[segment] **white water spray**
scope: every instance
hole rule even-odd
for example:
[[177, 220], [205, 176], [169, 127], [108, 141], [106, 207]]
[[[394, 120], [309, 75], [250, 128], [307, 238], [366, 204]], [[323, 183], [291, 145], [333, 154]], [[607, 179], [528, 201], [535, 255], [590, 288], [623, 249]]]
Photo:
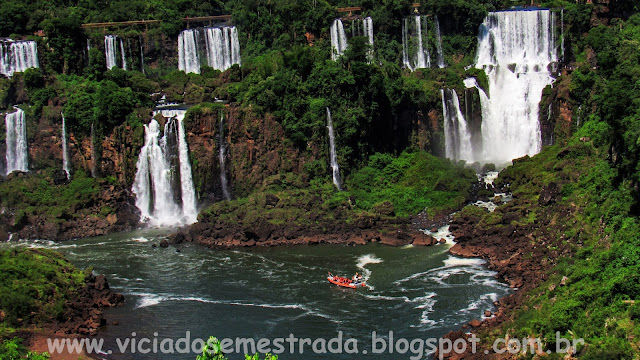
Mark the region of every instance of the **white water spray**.
[[20, 108], [15, 108], [16, 112], [5, 114], [6, 140], [6, 175], [7, 175], [14, 171], [28, 171], [28, 155], [25, 116], [24, 112]]
[[326, 108], [327, 114], [327, 127], [329, 136], [330, 152], [330, 166], [331, 164], [333, 182], [339, 191], [342, 191], [342, 187], [340, 177], [340, 173], [339, 166], [337, 160], [337, 156], [335, 148], [335, 137], [334, 132], [331, 112], [329, 108]]

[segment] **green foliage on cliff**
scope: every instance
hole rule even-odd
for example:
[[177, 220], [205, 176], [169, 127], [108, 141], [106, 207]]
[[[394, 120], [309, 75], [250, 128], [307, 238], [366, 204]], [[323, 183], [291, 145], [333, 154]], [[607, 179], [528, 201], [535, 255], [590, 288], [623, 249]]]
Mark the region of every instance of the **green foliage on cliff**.
[[11, 339], [0, 340], [0, 360], [15, 360], [19, 359], [42, 360], [46, 360], [50, 359], [50, 355], [46, 353], [39, 354], [35, 352], [29, 351], [26, 347], [22, 345], [22, 338], [13, 338]]
[[348, 191], [355, 199], [357, 208], [369, 211], [386, 202], [390, 202], [398, 216], [409, 216], [425, 211], [430, 215], [449, 210], [453, 210], [462, 206], [467, 199], [469, 190], [472, 183], [477, 180], [474, 171], [457, 164], [452, 164], [449, 160], [436, 157], [424, 152], [404, 153], [395, 158], [387, 154], [376, 154], [370, 157], [369, 164], [351, 175], [346, 182]]
[[85, 273], [77, 269], [60, 254], [54, 251], [46, 249], [29, 248], [21, 249], [14, 249], [0, 250], [0, 271], [3, 275], [0, 279], [0, 309], [4, 315], [0, 328], [0, 332], [11, 331], [11, 328], [26, 327], [30, 325], [64, 320], [63, 315], [65, 302], [70, 300], [83, 284], [85, 277]]

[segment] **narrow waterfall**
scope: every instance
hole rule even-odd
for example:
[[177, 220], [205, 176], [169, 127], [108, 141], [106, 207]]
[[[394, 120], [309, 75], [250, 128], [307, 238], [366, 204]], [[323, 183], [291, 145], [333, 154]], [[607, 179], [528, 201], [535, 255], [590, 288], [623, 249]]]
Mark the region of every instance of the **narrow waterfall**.
[[332, 60], [335, 60], [343, 54], [347, 47], [347, 39], [343, 24], [341, 19], [335, 19], [330, 28], [331, 41], [332, 49]]
[[67, 140], [66, 123], [65, 119], [64, 114], [60, 114], [62, 115], [62, 147], [63, 165], [63, 169], [66, 174], [68, 180], [70, 177], [70, 168], [68, 148]]
[[167, 119], [162, 138], [160, 134], [160, 126], [156, 120], [152, 120], [145, 128], [145, 143], [141, 151], [137, 165], [137, 170], [132, 190], [136, 195], [136, 205], [141, 211], [143, 218], [153, 225], [162, 226], [169, 226], [179, 224], [189, 224], [197, 221], [197, 207], [194, 187], [183, 120], [186, 110], [161, 110], [154, 112], [154, 116], [159, 113]]
[[25, 117], [24, 111], [16, 107], [16, 112], [5, 114], [6, 140], [6, 175], [7, 175], [14, 171], [28, 171], [28, 158], [27, 139]]
[[205, 40], [207, 55], [208, 65], [213, 68], [218, 70], [225, 71], [235, 64], [241, 65], [240, 48], [237, 27], [216, 27], [214, 28], [205, 28]]
[[200, 73], [200, 60], [197, 48], [197, 30], [193, 29], [181, 31], [178, 40], [179, 63], [178, 66], [179, 70], [189, 73]]
[[329, 138], [330, 152], [330, 166], [331, 164], [333, 182], [339, 191], [342, 191], [342, 187], [341, 183], [339, 167], [337, 160], [337, 156], [335, 148], [335, 137], [334, 132], [331, 112], [329, 108], [326, 108], [327, 114], [327, 126]]
[[484, 162], [504, 164], [515, 158], [538, 153], [541, 148], [541, 131], [538, 116], [542, 90], [554, 81], [550, 69], [557, 60], [557, 51], [554, 34], [556, 23], [554, 14], [548, 10], [537, 10], [533, 11], [510, 11], [489, 13], [480, 28], [478, 50], [476, 67], [485, 71], [489, 81], [489, 100], [483, 106], [483, 120], [482, 127], [483, 153], [480, 159]]
[[126, 59], [125, 51], [122, 38], [119, 39], [120, 45], [120, 51], [121, 55], [122, 67], [123, 70], [127, 70], [127, 66]]
[[34, 41], [20, 41], [4, 40], [0, 42], [0, 73], [10, 78], [15, 72], [23, 72], [29, 68], [38, 68], [39, 66], [37, 47], [37, 43]]
[[145, 73], [144, 49], [144, 44], [142, 35], [139, 35], [140, 59], [140, 68], [142, 73], [145, 74], [146, 72]]
[[112, 35], [106, 35], [104, 40], [105, 44], [105, 49], [106, 65], [107, 69], [111, 70], [112, 68], [117, 66], [116, 59], [116, 36]]
[[468, 129], [467, 123], [463, 115], [460, 107], [458, 95], [454, 89], [442, 89], [441, 92], [443, 108], [446, 157], [455, 161], [464, 160], [469, 163], [474, 162], [471, 139], [471, 135]]
[[364, 26], [364, 33], [367, 37], [369, 41], [370, 49], [368, 55], [369, 61], [373, 60], [374, 39], [373, 34], [373, 21], [371, 17], [367, 17], [363, 20]]
[[219, 158], [219, 166], [221, 185], [222, 190], [223, 194], [225, 200], [231, 200], [231, 195], [229, 189], [227, 176], [226, 163], [226, 157], [228, 145], [227, 145], [224, 134], [224, 111], [220, 110], [219, 130], [218, 134], [219, 150], [218, 156]]
[[431, 62], [428, 47], [424, 46], [428, 43], [428, 36], [427, 17], [425, 16], [415, 15], [404, 19], [403, 24], [403, 60], [404, 66], [412, 71], [419, 68], [428, 68], [431, 66]]
[[440, 28], [439, 21], [437, 16], [434, 16], [434, 21], [436, 40], [437, 62], [437, 67], [442, 68], [446, 67], [445, 60], [444, 62], [444, 57], [442, 45], [442, 41]]

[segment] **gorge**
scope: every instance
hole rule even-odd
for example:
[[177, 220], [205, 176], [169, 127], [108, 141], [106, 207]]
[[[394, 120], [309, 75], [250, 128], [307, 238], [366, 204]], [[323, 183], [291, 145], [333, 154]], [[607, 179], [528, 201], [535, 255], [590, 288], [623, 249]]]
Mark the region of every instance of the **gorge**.
[[[98, 333], [114, 351], [115, 339], [131, 335], [181, 337], [186, 329], [201, 338], [283, 336], [332, 337], [338, 330], [365, 343], [373, 330], [406, 338], [443, 337], [466, 340], [471, 332], [483, 338], [480, 348], [491, 352], [494, 338], [543, 338], [542, 351], [551, 350], [553, 335], [586, 339], [572, 357], [627, 359], [637, 355], [637, 296], [638, 192], [637, 94], [640, 24], [634, 3], [541, 2], [540, 8], [508, 1], [364, 3], [349, 7], [334, 1], [268, 2], [149, 2], [137, 0], [119, 4], [48, 5], [36, 0], [15, 8], [22, 16], [5, 16], [0, 33], [15, 40], [1, 40], [0, 100], [4, 119], [0, 127], [0, 252], [6, 266], [20, 267], [17, 248], [33, 248], [33, 256], [56, 259], [55, 250], [80, 267], [94, 266], [126, 300], [122, 306], [103, 312], [108, 320]], [[13, 297], [0, 297], [0, 330], [51, 326], [69, 304], [56, 305], [50, 313], [34, 306], [17, 315], [14, 298], [26, 304], [48, 291], [32, 292], [0, 283]], [[351, 292], [326, 282], [327, 270], [345, 277], [361, 272], [370, 288]], [[141, 354], [121, 354], [111, 358], [148, 358]], [[464, 354], [464, 359], [483, 359], [482, 354]], [[0, 342], [14, 336], [0, 331]], [[391, 352], [380, 358], [397, 359]]]

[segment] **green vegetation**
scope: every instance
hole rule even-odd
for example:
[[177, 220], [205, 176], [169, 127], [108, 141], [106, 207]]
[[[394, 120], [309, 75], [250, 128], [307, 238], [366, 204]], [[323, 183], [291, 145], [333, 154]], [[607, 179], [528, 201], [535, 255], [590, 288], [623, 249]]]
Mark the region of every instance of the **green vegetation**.
[[96, 201], [96, 197], [100, 192], [100, 187], [97, 180], [89, 177], [81, 170], [76, 172], [72, 181], [67, 185], [55, 185], [51, 179], [54, 175], [44, 176], [31, 174], [0, 183], [0, 206], [11, 209], [15, 212], [13, 228], [20, 229], [26, 222], [28, 216], [43, 216], [47, 222], [58, 222], [85, 215]]
[[[220, 341], [214, 337], [210, 337], [205, 345], [203, 349], [202, 355], [198, 355], [196, 359], [199, 360], [228, 360], [221, 351]], [[255, 354], [253, 355], [245, 355], [245, 360], [261, 360], [260, 354]], [[278, 356], [269, 354], [266, 354], [263, 360], [278, 360]]]
[[50, 357], [48, 353], [39, 354], [35, 352], [30, 351], [22, 345], [22, 339], [18, 338], [0, 340], [0, 360], [15, 360], [19, 359], [42, 360], [48, 360]]
[[349, 223], [362, 216], [405, 217], [425, 211], [429, 216], [459, 208], [467, 201], [471, 184], [477, 179], [474, 172], [460, 164], [453, 164], [449, 160], [436, 157], [424, 152], [405, 153], [398, 157], [382, 154], [376, 154], [370, 157], [368, 165], [352, 174], [345, 182], [345, 191], [336, 192], [334, 185], [324, 177], [318, 178], [306, 184], [301, 176], [291, 173], [271, 177], [265, 181], [260, 189], [247, 197], [215, 203], [201, 213], [201, 220], [208, 218], [249, 227], [263, 220], [275, 225], [289, 224], [303, 226], [311, 225], [327, 221], [342, 220]]
[[65, 302], [69, 301], [84, 283], [85, 272], [78, 270], [59, 253], [45, 249], [17, 249], [0, 250], [0, 271], [3, 275], [0, 279], [0, 310], [4, 314], [0, 328], [0, 336], [11, 334], [15, 329], [47, 323], [56, 320], [63, 320]]

